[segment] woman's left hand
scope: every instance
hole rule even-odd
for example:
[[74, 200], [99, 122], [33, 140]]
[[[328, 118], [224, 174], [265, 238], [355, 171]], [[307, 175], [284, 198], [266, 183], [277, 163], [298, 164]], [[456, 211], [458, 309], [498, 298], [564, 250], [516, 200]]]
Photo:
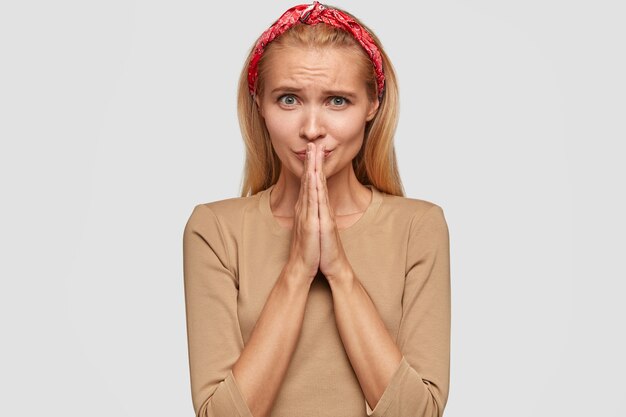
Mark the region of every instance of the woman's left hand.
[[326, 178], [323, 171], [324, 161], [324, 145], [317, 147], [314, 143], [315, 155], [315, 163], [318, 203], [318, 207], [320, 231], [320, 263], [319, 268], [329, 282], [332, 280], [341, 280], [349, 276], [351, 270], [351, 266], [348, 260], [343, 247], [335, 220], [333, 211], [330, 205], [327, 189]]

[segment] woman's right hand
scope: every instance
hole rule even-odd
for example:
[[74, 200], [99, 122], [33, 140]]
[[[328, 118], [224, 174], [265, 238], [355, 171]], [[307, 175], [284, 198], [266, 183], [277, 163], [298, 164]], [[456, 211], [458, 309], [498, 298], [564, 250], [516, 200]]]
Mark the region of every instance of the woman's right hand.
[[320, 258], [320, 228], [318, 214], [318, 207], [315, 168], [315, 146], [311, 143], [307, 143], [307, 152], [304, 163], [304, 172], [301, 178], [300, 191], [295, 207], [295, 212], [292, 229], [291, 248], [288, 264], [293, 272], [307, 278], [312, 281], [318, 273]]

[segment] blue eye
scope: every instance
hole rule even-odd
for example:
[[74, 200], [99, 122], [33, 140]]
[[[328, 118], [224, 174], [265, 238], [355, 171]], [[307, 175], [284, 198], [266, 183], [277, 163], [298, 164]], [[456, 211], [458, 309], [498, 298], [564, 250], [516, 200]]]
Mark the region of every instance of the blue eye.
[[[340, 106], [344, 104], [348, 104], [349, 102], [350, 101], [345, 98], [346, 97], [336, 96], [332, 98], [332, 103], [336, 105]], [[339, 100], [339, 102], [336, 101]]]
[[[289, 105], [295, 104], [295, 100], [294, 96], [290, 94], [285, 94], [287, 95], [283, 95], [278, 98], [278, 101], [284, 104]], [[284, 101], [283, 98], [286, 98], [290, 101]]]

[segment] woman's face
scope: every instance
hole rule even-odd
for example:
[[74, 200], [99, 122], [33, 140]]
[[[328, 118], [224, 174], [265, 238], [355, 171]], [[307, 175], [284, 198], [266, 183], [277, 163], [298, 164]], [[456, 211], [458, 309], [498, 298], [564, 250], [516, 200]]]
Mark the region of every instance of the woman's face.
[[333, 150], [324, 161], [324, 172], [327, 178], [347, 167], [352, 170], [351, 162], [362, 146], [366, 122], [374, 117], [380, 103], [368, 101], [365, 83], [358, 73], [358, 68], [350, 63], [355, 61], [354, 51], [336, 48], [327, 48], [322, 50], [287, 48], [276, 52], [268, 63], [262, 98], [257, 96], [257, 103], [269, 133], [273, 147], [282, 163], [282, 175], [290, 173], [299, 178], [303, 175], [304, 163], [296, 154], [306, 150], [307, 142], [314, 142], [317, 146], [326, 145], [326, 150]]

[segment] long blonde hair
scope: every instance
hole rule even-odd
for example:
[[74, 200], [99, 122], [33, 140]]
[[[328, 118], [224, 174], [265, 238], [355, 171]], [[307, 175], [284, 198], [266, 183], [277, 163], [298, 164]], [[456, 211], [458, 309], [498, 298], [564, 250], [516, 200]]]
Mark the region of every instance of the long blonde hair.
[[[397, 81], [393, 67], [379, 40], [374, 33], [355, 17], [336, 6], [329, 6], [347, 14], [369, 32], [381, 53], [385, 78], [385, 90], [375, 117], [366, 124], [363, 146], [352, 162], [355, 174], [360, 183], [366, 185], [370, 184], [382, 191], [392, 195], [405, 196], [398, 170], [393, 140], [398, 120], [399, 102]], [[246, 151], [246, 156], [241, 194], [242, 197], [253, 195], [276, 183], [280, 174], [281, 162], [273, 149], [268, 131], [248, 88], [248, 66], [254, 50], [253, 43], [240, 76], [238, 88], [238, 116]], [[314, 25], [296, 24], [266, 46], [265, 50], [258, 63], [258, 75], [256, 89], [256, 94], [262, 96], [265, 76], [268, 70], [268, 63], [276, 52], [287, 47], [330, 48], [345, 48], [358, 51], [354, 65], [358, 66], [365, 81], [369, 100], [374, 101], [377, 96], [377, 84], [372, 62], [361, 46], [348, 32], [323, 23]]]

